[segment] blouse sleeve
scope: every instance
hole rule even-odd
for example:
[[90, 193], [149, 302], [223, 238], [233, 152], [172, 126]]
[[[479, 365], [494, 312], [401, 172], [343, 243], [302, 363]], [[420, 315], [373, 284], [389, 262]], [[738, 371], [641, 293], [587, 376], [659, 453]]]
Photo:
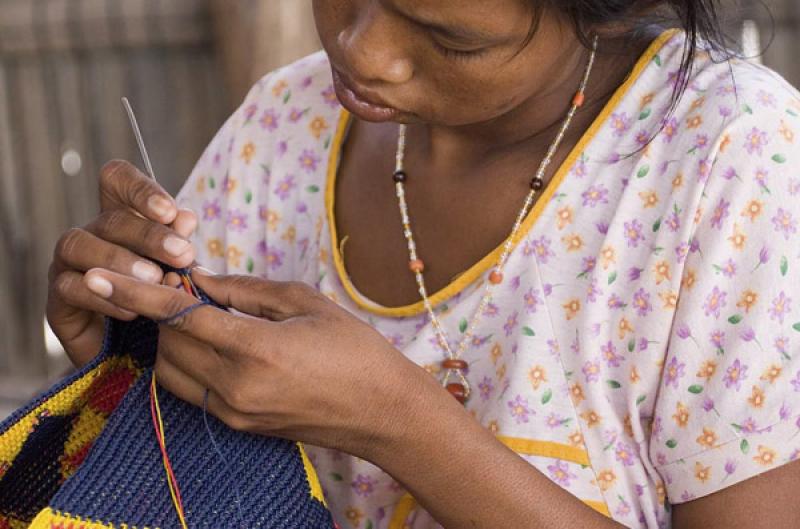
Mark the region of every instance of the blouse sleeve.
[[650, 456], [665, 483], [670, 503], [682, 503], [714, 492], [797, 459], [800, 455], [800, 270], [798, 226], [800, 219], [800, 146], [793, 133], [800, 121], [782, 109], [768, 110], [753, 103], [720, 139], [719, 152], [707, 181], [682, 277], [680, 297], [663, 366], [650, 446]]

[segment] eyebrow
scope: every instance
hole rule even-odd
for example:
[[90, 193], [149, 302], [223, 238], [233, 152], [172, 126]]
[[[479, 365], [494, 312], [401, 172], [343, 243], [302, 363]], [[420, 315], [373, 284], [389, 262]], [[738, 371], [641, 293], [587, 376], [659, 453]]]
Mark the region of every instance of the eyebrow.
[[503, 38], [479, 29], [469, 29], [462, 26], [422, 19], [417, 16], [413, 16], [395, 7], [396, 12], [413, 23], [427, 30], [438, 34], [446, 38], [451, 38], [456, 40], [475, 41], [493, 41], [506, 40]]

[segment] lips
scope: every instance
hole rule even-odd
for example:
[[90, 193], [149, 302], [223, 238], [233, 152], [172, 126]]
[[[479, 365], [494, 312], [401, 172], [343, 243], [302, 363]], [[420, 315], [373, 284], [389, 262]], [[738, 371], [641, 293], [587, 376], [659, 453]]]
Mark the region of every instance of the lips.
[[332, 73], [334, 84], [334, 88], [338, 98], [344, 107], [351, 112], [361, 118], [367, 121], [378, 122], [390, 121], [396, 118], [400, 114], [399, 110], [388, 105], [376, 97], [352, 86], [337, 69], [333, 68]]

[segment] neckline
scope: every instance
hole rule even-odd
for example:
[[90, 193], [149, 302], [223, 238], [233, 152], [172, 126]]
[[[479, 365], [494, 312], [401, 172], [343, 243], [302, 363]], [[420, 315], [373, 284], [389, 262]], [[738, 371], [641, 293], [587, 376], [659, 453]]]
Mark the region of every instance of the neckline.
[[[648, 47], [638, 60], [627, 79], [620, 85], [593, 122], [567, 156], [524, 219], [516, 236], [512, 241], [511, 252], [515, 249], [520, 240], [526, 237], [575, 163], [649, 64], [666, 43], [681, 30], [671, 29], [663, 32]], [[334, 214], [335, 188], [343, 144], [352, 116], [346, 109], [341, 108], [335, 135], [331, 142], [326, 182], [325, 197], [326, 216], [329, 227], [332, 254], [334, 266], [344, 289], [357, 306], [376, 315], [394, 317], [403, 317], [414, 316], [425, 311], [423, 300], [407, 305], [390, 307], [379, 304], [371, 300], [358, 291], [348, 275], [338, 244], [338, 236]], [[457, 294], [485, 273], [500, 258], [506, 239], [493, 250], [445, 286], [433, 294], [428, 296], [432, 306], [435, 307]]]

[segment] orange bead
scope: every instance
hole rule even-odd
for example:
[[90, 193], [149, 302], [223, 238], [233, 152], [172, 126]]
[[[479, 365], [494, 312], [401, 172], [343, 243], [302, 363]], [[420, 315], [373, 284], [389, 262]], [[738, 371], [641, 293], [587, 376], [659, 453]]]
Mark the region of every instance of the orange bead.
[[489, 277], [489, 281], [494, 285], [499, 284], [503, 281], [503, 274], [496, 270], [494, 270], [490, 273]]
[[442, 367], [445, 369], [465, 370], [468, 368], [468, 364], [466, 361], [459, 359], [447, 359], [442, 362]]
[[582, 92], [577, 92], [574, 97], [572, 102], [574, 106], [579, 107], [580, 107], [584, 104], [585, 100], [585, 94]]
[[451, 383], [446, 385], [446, 390], [457, 400], [464, 405], [467, 399], [466, 392], [466, 388], [462, 384], [458, 383]]
[[415, 259], [415, 260], [410, 261], [409, 266], [410, 270], [415, 273], [419, 272], [420, 273], [424, 271], [424, 263], [423, 261], [419, 259]]

